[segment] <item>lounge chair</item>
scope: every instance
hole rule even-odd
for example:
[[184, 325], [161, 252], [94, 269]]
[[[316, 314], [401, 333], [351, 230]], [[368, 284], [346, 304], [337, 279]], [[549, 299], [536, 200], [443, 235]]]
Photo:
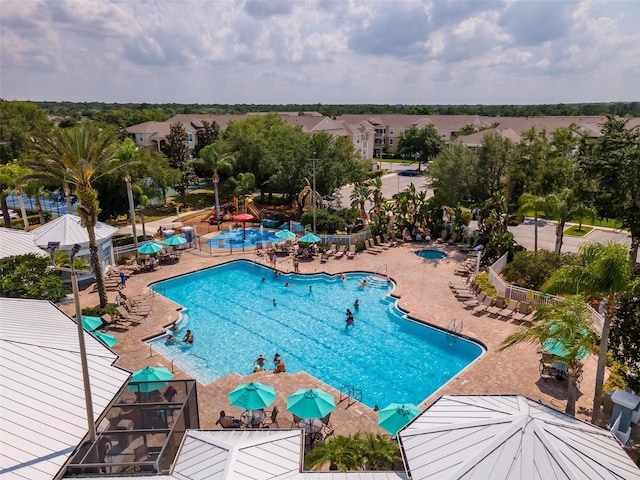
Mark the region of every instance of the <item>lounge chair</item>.
[[436, 239], [436, 242], [439, 243], [445, 243], [448, 234], [448, 230], [446, 229], [445, 228], [442, 232], [440, 237]]
[[373, 239], [367, 239], [365, 242], [366, 249], [367, 253], [373, 254], [376, 255], [382, 252], [383, 251], [382, 249], [375, 246], [373, 242]]
[[320, 263], [326, 263], [330, 257], [330, 254], [326, 252], [323, 252], [320, 257]]
[[354, 259], [356, 254], [355, 245], [351, 245], [350, 244], [348, 253], [346, 255], [348, 259]]
[[516, 312], [512, 314], [512, 318], [516, 321], [523, 323], [527, 322], [529, 318], [530, 311], [530, 304], [526, 302], [520, 302], [519, 308]]
[[336, 244], [331, 244], [330, 248], [328, 249], [326, 253], [329, 255], [335, 255], [337, 252]]
[[398, 244], [395, 238], [389, 239], [386, 234], [383, 234], [382, 237], [384, 241], [385, 242], [391, 247], [396, 247]]
[[516, 310], [518, 302], [514, 299], [510, 299], [508, 304], [505, 307], [499, 314], [500, 318], [505, 320], [509, 320]]
[[480, 292], [476, 298], [468, 300], [464, 302], [463, 303], [464, 308], [467, 309], [472, 309], [482, 304], [485, 299], [488, 295], [484, 292]]
[[346, 245], [341, 245], [338, 250], [335, 254], [335, 258], [342, 258], [345, 254], [347, 247]]
[[326, 437], [333, 434], [335, 430], [330, 421], [331, 412], [321, 419], [321, 420], [323, 424], [324, 436]]
[[482, 303], [472, 309], [472, 313], [475, 315], [482, 315], [486, 312], [488, 308], [493, 306], [494, 304], [494, 299], [491, 297], [487, 295], [482, 302]]
[[383, 249], [385, 250], [390, 248], [390, 245], [387, 245], [385, 242], [384, 244], [379, 234], [378, 236], [375, 237], [375, 242], [378, 247]]
[[495, 302], [492, 306], [487, 308], [486, 310], [489, 314], [490, 315], [500, 316], [501, 311], [505, 308], [507, 303], [504, 297], [498, 297]]
[[145, 316], [144, 316], [137, 314], [132, 313], [128, 311], [122, 306], [118, 306], [117, 309], [118, 314], [126, 321], [128, 321], [139, 324], [140, 321], [144, 320]]
[[144, 301], [134, 302], [132, 299], [128, 298], [125, 302], [125, 307], [130, 313], [144, 315], [148, 315], [152, 309], [152, 305], [148, 303], [142, 302]]

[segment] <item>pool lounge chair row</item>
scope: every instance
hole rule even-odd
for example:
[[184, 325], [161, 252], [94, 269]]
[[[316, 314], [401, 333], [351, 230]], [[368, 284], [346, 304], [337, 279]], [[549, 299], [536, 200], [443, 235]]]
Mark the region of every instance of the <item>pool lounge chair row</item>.
[[474, 315], [479, 316], [486, 314], [507, 321], [514, 321], [523, 324], [530, 324], [534, 317], [535, 312], [528, 302], [519, 302], [514, 299], [508, 299], [503, 297], [499, 297], [495, 299], [489, 296], [485, 292], [481, 292], [475, 297], [467, 299], [462, 302], [465, 309], [471, 310]]

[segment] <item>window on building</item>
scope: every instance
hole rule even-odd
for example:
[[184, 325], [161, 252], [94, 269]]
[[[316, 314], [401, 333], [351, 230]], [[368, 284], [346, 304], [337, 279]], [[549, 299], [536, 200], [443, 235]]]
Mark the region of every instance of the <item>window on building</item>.
[[188, 133], [188, 142], [191, 143], [193, 142], [193, 135], [192, 133]]
[[391, 138], [389, 140], [389, 145], [393, 145], [394, 144], [394, 140], [395, 139]]
[[394, 134], [394, 132], [393, 128], [390, 128], [389, 130], [389, 134], [392, 135]]
[[356, 143], [359, 144], [361, 140], [360, 135], [357, 135], [356, 138]]
[[143, 136], [141, 133], [139, 136], [139, 142], [143, 142]]

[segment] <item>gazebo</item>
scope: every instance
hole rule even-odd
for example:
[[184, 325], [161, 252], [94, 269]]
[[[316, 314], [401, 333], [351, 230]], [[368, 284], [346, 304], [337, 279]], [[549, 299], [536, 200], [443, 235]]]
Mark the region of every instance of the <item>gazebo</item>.
[[[33, 230], [36, 245], [43, 249], [47, 250], [49, 242], [60, 242], [59, 250], [64, 251], [70, 251], [74, 244], [80, 244], [82, 248], [77, 256], [89, 259], [89, 240], [88, 233], [85, 227], [81, 225], [81, 220], [79, 216], [69, 214], [65, 214]], [[113, 235], [119, 229], [98, 221], [95, 228], [96, 240], [99, 255], [103, 269], [115, 263], [112, 242], [111, 240]]]

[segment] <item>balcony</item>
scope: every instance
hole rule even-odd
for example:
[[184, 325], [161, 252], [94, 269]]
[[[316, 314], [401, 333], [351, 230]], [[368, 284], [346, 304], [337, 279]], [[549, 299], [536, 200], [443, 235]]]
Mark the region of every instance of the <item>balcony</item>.
[[175, 380], [162, 383], [157, 389], [149, 390], [159, 383], [154, 381], [152, 386], [147, 382], [131, 382], [125, 387], [98, 426], [97, 437], [95, 443], [87, 443], [79, 447], [69, 465], [65, 476], [93, 474], [121, 475], [127, 473], [140, 472], [160, 474], [168, 473], [186, 430], [199, 428], [199, 418], [197, 402], [196, 382], [192, 380]]

